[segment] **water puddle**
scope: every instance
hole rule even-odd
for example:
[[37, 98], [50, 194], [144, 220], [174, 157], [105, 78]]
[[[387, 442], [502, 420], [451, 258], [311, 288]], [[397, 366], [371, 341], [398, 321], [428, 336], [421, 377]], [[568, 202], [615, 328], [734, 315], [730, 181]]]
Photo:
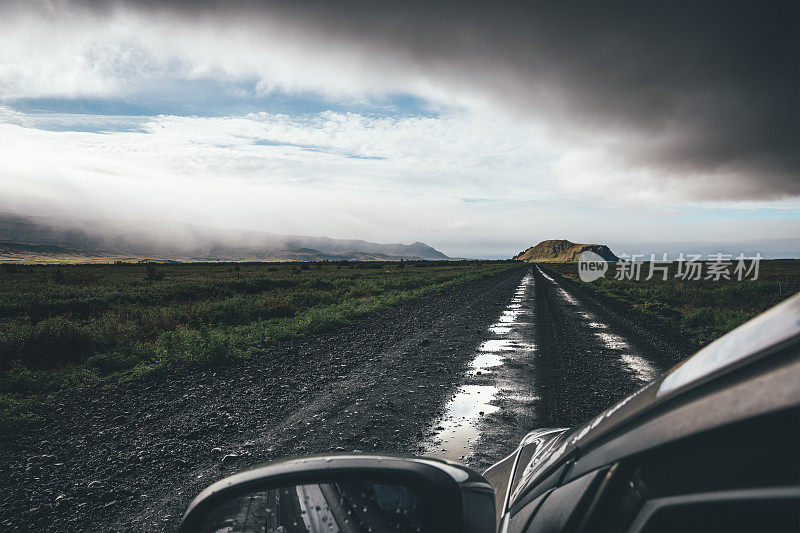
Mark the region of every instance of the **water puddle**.
[[550, 276], [544, 272], [540, 269], [539, 270], [540, 274], [545, 277], [545, 278], [551, 282], [556, 283], [554, 279]]
[[533, 344], [519, 341], [514, 339], [493, 339], [484, 342], [479, 348], [479, 352], [494, 352], [511, 351], [523, 349], [532, 350], [533, 348]]
[[621, 337], [612, 333], [598, 332], [597, 331], [596, 335], [607, 348], [618, 350], [619, 349], [625, 349], [630, 348], [630, 345]]
[[431, 451], [433, 456], [455, 460], [461, 460], [469, 454], [471, 444], [475, 442], [479, 436], [477, 422], [484, 416], [496, 411], [500, 408], [489, 404], [500, 389], [491, 385], [465, 385], [449, 403], [447, 413], [437, 426], [437, 434], [433, 442], [437, 449]]
[[626, 365], [630, 373], [637, 379], [646, 383], [652, 381], [658, 374], [657, 369], [645, 359], [635, 354], [626, 353], [621, 356], [622, 360]]
[[497, 371], [511, 358], [531, 357], [536, 345], [528, 341], [532, 332], [532, 309], [524, 304], [534, 283], [534, 277], [527, 273], [515, 291], [512, 299], [496, 322], [487, 328], [492, 337], [483, 342], [478, 348], [468, 371], [471, 380], [480, 384], [465, 384], [446, 406], [446, 413], [437, 423], [434, 429], [435, 433], [425, 446], [428, 455], [462, 462], [472, 451], [471, 447], [480, 436], [480, 424], [485, 417], [499, 409], [494, 403], [500, 390], [497, 384]]
[[504, 363], [504, 358], [496, 353], [488, 352], [486, 353], [482, 353], [475, 358], [471, 363], [472, 371], [473, 374], [477, 374], [485, 371], [493, 367], [499, 366]]
[[559, 292], [564, 299], [569, 303], [573, 305], [578, 306], [579, 302], [571, 295], [564, 289], [557, 284], [557, 283], [553, 278], [537, 267], [537, 268], [542, 276], [549, 281], [557, 285]]
[[[627, 352], [620, 355], [621, 360], [630, 374], [639, 381], [648, 382], [655, 378], [658, 373], [657, 369], [645, 359], [637, 354]], [[631, 346], [621, 337], [612, 333], [600, 332], [594, 333], [603, 343], [608, 348], [615, 350], [630, 350]], [[608, 328], [605, 324], [600, 324], [600, 327]]]
[[579, 305], [578, 301], [570, 295], [567, 291], [562, 288], [559, 288], [559, 291], [564, 299], [569, 303], [573, 305]]
[[499, 323], [504, 324], [512, 324], [516, 322], [520, 312], [519, 310], [505, 310], [499, 319]]

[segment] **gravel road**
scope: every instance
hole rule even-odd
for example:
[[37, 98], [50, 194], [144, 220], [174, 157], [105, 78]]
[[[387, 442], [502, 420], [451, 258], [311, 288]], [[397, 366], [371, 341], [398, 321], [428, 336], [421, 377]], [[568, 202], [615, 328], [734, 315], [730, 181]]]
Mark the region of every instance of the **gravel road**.
[[[67, 393], [45, 413], [44, 422], [23, 431], [4, 432], [0, 446], [0, 529], [8, 531], [173, 531], [190, 500], [209, 483], [249, 466], [288, 456], [330, 452], [429, 453], [453, 404], [466, 385], [495, 391], [486, 401], [493, 407], [472, 424], [480, 432], [464, 462], [482, 469], [511, 451], [524, 433], [536, 427], [571, 425], [596, 414], [684, 356], [673, 338], [654, 332], [624, 310], [536, 267], [523, 265], [510, 271], [460, 286], [357, 321], [329, 333], [268, 345], [259, 356], [217, 368], [179, 368], [110, 390]], [[501, 361], [487, 367], [474, 364], [478, 356], [488, 357], [495, 346]]]

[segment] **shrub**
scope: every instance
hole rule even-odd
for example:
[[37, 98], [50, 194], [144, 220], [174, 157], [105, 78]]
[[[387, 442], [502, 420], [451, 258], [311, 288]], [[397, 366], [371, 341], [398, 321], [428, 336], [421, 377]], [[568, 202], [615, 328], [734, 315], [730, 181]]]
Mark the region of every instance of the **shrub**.
[[155, 350], [155, 360], [157, 364], [166, 365], [172, 363], [182, 363], [191, 362], [200, 363], [223, 362], [234, 358], [239, 354], [230, 337], [221, 331], [206, 327], [196, 330], [181, 328], [175, 331], [163, 333], [159, 338]]
[[11, 362], [9, 369], [0, 376], [0, 391], [4, 392], [19, 393], [37, 391], [39, 387], [33, 371], [24, 366], [20, 361], [16, 360]]
[[134, 366], [138, 361], [129, 355], [117, 352], [107, 352], [95, 354], [87, 359], [86, 363], [88, 367], [96, 369], [102, 374], [106, 375], [128, 369]]
[[7, 274], [11, 274], [19, 272], [23, 270], [21, 266], [17, 264], [13, 263], [2, 263], [0, 266], [0, 272]]
[[56, 269], [52, 274], [52, 279], [54, 283], [59, 284], [63, 283], [65, 280], [64, 272], [60, 269]]
[[146, 279], [150, 282], [163, 280], [164, 276], [163, 272], [158, 271], [157, 266], [153, 263], [147, 263], [146, 268]]
[[28, 362], [36, 366], [56, 366], [62, 363], [78, 363], [84, 361], [94, 349], [102, 347], [98, 341], [97, 334], [90, 327], [71, 320], [63, 316], [44, 319], [34, 326], [30, 336], [25, 341], [25, 345], [22, 352]]

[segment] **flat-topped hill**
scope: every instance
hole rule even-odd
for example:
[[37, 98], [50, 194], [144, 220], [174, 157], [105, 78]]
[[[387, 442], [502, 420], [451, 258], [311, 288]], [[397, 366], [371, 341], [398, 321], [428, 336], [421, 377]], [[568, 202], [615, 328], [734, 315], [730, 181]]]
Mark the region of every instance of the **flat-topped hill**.
[[580, 244], [561, 239], [563, 240], [545, 240], [536, 245], [525, 250], [512, 259], [527, 262], [576, 262], [583, 251], [592, 251], [608, 261], [618, 261], [617, 257], [606, 245], [598, 244]]

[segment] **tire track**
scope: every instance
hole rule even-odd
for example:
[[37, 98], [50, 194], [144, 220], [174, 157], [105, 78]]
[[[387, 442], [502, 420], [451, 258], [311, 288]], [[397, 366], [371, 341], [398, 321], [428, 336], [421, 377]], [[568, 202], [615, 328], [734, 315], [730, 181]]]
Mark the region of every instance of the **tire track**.
[[422, 451], [427, 455], [460, 461], [478, 470], [483, 470], [512, 451], [520, 440], [530, 429], [539, 425], [538, 396], [535, 377], [535, 356], [536, 348], [533, 337], [534, 303], [535, 282], [531, 268], [525, 275], [509, 298], [509, 303], [493, 323], [486, 328], [486, 339], [474, 350], [470, 370], [465, 374], [464, 384], [448, 404], [446, 414], [434, 424], [433, 435], [427, 438]]
[[647, 383], [668, 367], [667, 362], [675, 359], [674, 350], [654, 333], [643, 330], [636, 331], [627, 320], [609, 310], [586, 293], [567, 286], [560, 277], [550, 274], [537, 266], [534, 270], [537, 282], [536, 303], [536, 339], [539, 348], [537, 370], [542, 396], [540, 408], [544, 426], [572, 426], [594, 416]]

